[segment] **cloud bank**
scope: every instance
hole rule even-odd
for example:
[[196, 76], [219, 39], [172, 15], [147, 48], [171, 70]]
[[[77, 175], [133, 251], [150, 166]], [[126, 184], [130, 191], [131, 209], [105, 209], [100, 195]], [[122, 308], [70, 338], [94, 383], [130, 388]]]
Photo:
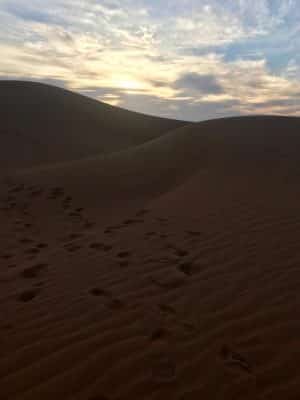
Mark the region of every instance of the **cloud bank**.
[[40, 0], [1, 0], [0, 5], [0, 79], [24, 79], [37, 80], [65, 87], [109, 103], [137, 111], [181, 119], [198, 120], [232, 115], [257, 114], [273, 114], [300, 115], [300, 55], [299, 23], [300, 11], [296, 0], [222, 0], [209, 0], [201, 2], [194, 0], [44, 0], [42, 5]]

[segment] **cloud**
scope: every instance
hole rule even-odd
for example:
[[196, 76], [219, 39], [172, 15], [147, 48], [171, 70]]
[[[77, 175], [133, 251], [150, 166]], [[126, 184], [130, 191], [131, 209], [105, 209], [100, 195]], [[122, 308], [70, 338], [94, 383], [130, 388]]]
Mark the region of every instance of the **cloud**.
[[298, 113], [300, 86], [300, 60], [297, 55], [300, 49], [299, 26], [300, 11], [296, 0], [238, 0], [206, 0], [202, 2], [195, 0], [101, 0], [44, 0], [42, 9], [40, 0], [2, 0], [0, 4], [0, 77], [37, 80], [56, 83], [112, 104], [144, 112], [186, 119], [196, 120], [236, 114], [283, 112], [290, 115]]
[[194, 93], [209, 94], [219, 94], [223, 92], [223, 88], [219, 83], [214, 75], [210, 75], [204, 74], [203, 75], [195, 73], [184, 73], [181, 77], [175, 81], [174, 87], [185, 93], [189, 93], [190, 92]]
[[53, 20], [52, 19], [48, 13], [44, 13], [44, 12], [33, 8], [33, 9], [27, 6], [25, 7], [20, 7], [15, 3], [8, 3], [10, 4], [6, 4], [4, 8], [8, 13], [13, 15], [18, 18], [28, 21], [32, 21], [44, 23], [49, 23]]

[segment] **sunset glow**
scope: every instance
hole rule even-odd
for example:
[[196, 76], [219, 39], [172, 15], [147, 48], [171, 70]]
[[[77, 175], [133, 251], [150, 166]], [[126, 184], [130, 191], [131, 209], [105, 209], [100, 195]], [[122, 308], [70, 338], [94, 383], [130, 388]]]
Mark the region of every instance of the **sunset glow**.
[[272, 0], [235, 1], [207, 0], [203, 2], [192, 0], [163, 2], [159, 0], [88, 0], [84, 1], [56, 0], [44, 0], [42, 8], [39, 0], [2, 0], [0, 4], [0, 50], [2, 56], [0, 62], [0, 79], [19, 79], [36, 80], [64, 87], [133, 110], [166, 116], [191, 120], [198, 120], [222, 116], [259, 113], [294, 115], [299, 115], [300, 89], [299, 27], [300, 7], [296, 0]]

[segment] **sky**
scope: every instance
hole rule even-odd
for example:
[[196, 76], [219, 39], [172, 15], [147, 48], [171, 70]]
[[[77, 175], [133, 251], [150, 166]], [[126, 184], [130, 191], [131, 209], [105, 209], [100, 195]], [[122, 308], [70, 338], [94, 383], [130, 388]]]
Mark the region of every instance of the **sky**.
[[266, 114], [300, 115], [300, 0], [0, 0], [0, 79], [14, 79], [40, 81], [66, 88], [117, 106], [144, 113], [194, 121], [237, 115]]

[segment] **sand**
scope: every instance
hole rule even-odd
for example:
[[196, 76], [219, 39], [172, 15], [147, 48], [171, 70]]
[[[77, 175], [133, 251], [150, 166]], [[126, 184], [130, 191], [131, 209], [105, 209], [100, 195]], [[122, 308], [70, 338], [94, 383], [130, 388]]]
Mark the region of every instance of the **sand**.
[[0, 81], [0, 136], [1, 140], [0, 155], [0, 170], [9, 169], [76, 160], [93, 155], [108, 154], [114, 151], [122, 150], [160, 136], [169, 130], [184, 126], [186, 122], [171, 120], [144, 115], [114, 107], [60, 88], [38, 83], [17, 81]]
[[18, 170], [2, 179], [0, 189], [1, 244], [0, 259], [0, 399], [56, 399], [105, 400], [140, 399], [300, 399], [299, 362], [300, 321], [296, 314], [299, 308], [300, 258], [298, 239], [300, 231], [299, 194], [299, 119], [278, 117], [245, 117], [202, 122], [173, 129], [122, 150], [70, 161]]

